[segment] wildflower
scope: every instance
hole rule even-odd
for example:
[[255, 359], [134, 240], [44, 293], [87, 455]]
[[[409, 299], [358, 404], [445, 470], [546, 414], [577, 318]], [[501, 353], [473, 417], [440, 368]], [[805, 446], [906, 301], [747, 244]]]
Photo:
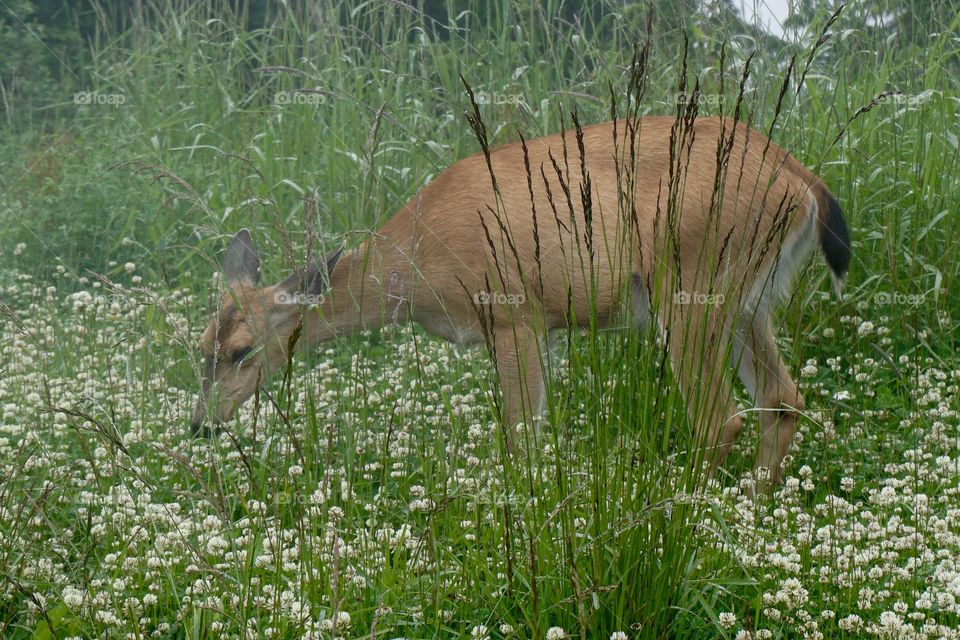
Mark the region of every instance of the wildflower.
[[628, 637], [626, 633], [622, 631], [615, 631], [610, 635], [610, 640], [628, 640]]
[[566, 632], [560, 627], [550, 627], [547, 632], [546, 636], [546, 640], [564, 640], [567, 636]]
[[777, 600], [785, 604], [788, 608], [793, 609], [797, 608], [805, 604], [808, 598], [808, 591], [803, 587], [801, 582], [795, 578], [788, 578], [780, 582], [780, 588], [776, 595]]
[[901, 617], [892, 611], [885, 611], [880, 614], [880, 626], [883, 631], [892, 634], [899, 632], [903, 626], [903, 621]]
[[351, 617], [349, 613], [345, 611], [340, 611], [337, 615], [336, 628], [345, 628], [350, 626], [351, 622]]
[[729, 629], [733, 627], [737, 620], [737, 618], [735, 614], [731, 612], [721, 612], [718, 617], [719, 625], [725, 629]]
[[472, 640], [489, 640], [488, 628], [484, 625], [477, 625], [472, 628], [470, 636]]
[[859, 615], [851, 614], [839, 620], [838, 625], [842, 631], [849, 633], [858, 633], [863, 627], [863, 620]]
[[414, 500], [410, 502], [409, 509], [412, 511], [418, 511], [427, 512], [432, 511], [435, 505], [433, 501], [427, 498], [419, 498]]
[[71, 608], [78, 608], [83, 605], [85, 594], [80, 590], [72, 586], [67, 586], [62, 593], [62, 597], [64, 604]]

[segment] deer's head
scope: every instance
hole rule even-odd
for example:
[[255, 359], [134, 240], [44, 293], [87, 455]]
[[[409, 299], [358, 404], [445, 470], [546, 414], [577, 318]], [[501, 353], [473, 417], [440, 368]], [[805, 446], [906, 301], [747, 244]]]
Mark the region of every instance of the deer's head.
[[248, 231], [243, 228], [233, 239], [223, 259], [222, 274], [226, 285], [219, 308], [202, 335], [200, 347], [203, 365], [201, 393], [191, 419], [191, 429], [194, 434], [204, 433], [203, 424], [208, 417], [214, 426], [229, 419], [240, 405], [252, 395], [258, 386], [267, 383], [272, 373], [287, 364], [293, 336], [308, 309], [322, 303], [329, 276], [340, 257], [342, 248], [321, 261], [296, 271], [280, 283], [264, 287], [260, 287], [260, 259]]

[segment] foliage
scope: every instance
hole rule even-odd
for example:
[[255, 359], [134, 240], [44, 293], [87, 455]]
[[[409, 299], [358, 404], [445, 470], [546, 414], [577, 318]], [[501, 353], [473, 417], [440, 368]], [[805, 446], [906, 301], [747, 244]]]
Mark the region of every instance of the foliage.
[[691, 472], [683, 404], [654, 335], [569, 332], [555, 356], [549, 423], [515, 463], [504, 457], [503, 431], [493, 418], [491, 369], [484, 353], [439, 343], [414, 328], [344, 338], [292, 367], [293, 384], [268, 386], [260, 405], [245, 407], [227, 435], [208, 441], [186, 438], [186, 421], [198, 384], [195, 344], [212, 302], [211, 278], [226, 237], [244, 226], [256, 229], [270, 280], [303, 263], [308, 239], [333, 246], [381, 223], [441, 170], [478, 148], [463, 116], [468, 104], [461, 77], [486, 98], [480, 109], [495, 144], [560, 130], [575, 107], [584, 123], [608, 119], [613, 94], [622, 105], [634, 43], [645, 37], [647, 5], [606, 2], [343, 2], [94, 3], [15, 0], [0, 6], [0, 64], [6, 124], [0, 148], [0, 457], [0, 631], [4, 637], [332, 637], [547, 637], [555, 626], [576, 637], [827, 637], [884, 636], [949, 637], [957, 628], [958, 464], [958, 224], [957, 13], [950, 3], [851, 3], [832, 24], [820, 4], [800, 2], [784, 42], [745, 24], [731, 3], [655, 2], [644, 113], [676, 113], [682, 78], [701, 87], [700, 112], [730, 114], [748, 58], [744, 117], [825, 177], [851, 221], [855, 260], [843, 301], [834, 298], [818, 264], [807, 270], [783, 316], [785, 351], [810, 406], [784, 487], [774, 496], [749, 497], [749, 461], [755, 438], [745, 437], [723, 475], [708, 485]]

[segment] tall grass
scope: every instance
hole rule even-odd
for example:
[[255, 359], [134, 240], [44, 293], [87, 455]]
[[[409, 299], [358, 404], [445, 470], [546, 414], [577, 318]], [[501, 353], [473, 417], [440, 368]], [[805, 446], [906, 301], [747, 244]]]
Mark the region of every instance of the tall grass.
[[[102, 32], [77, 86], [53, 97], [45, 130], [8, 131], [0, 150], [0, 282], [3, 287], [0, 382], [3, 482], [0, 486], [1, 628], [6, 636], [257, 637], [398, 637], [493, 636], [543, 637], [556, 625], [575, 637], [725, 637], [772, 624], [764, 594], [776, 591], [783, 575], [751, 561], [740, 515], [762, 534], [838, 491], [853, 468], [864, 497], [886, 480], [891, 452], [924, 448], [934, 422], [915, 392], [930, 383], [923, 366], [937, 366], [956, 380], [958, 163], [956, 18], [944, 11], [925, 51], [897, 41], [872, 41], [853, 7], [831, 27], [833, 38], [814, 46], [829, 15], [782, 48], [733, 34], [725, 24], [691, 19], [694, 41], [683, 67], [678, 25], [654, 14], [654, 41], [640, 113], [675, 113], [681, 78], [724, 101], [702, 101], [700, 113], [730, 112], [753, 44], [744, 115], [824, 177], [842, 204], [853, 229], [855, 261], [843, 302], [833, 298], [818, 262], [807, 270], [784, 314], [786, 357], [795, 373], [808, 358], [819, 363], [806, 393], [820, 420], [806, 425], [798, 454], [820, 483], [802, 498], [788, 487], [775, 500], [729, 506], [743, 497], [707, 485], [691, 452], [696, 444], [665, 354], [652, 332], [569, 332], [554, 353], [548, 423], [515, 458], [504, 457], [503, 432], [492, 428], [495, 383], [486, 354], [438, 343], [413, 328], [341, 339], [294, 365], [292, 385], [277, 385], [235, 422], [237, 436], [206, 442], [187, 439], [186, 414], [196, 388], [195, 337], [213, 303], [211, 277], [225, 239], [241, 226], [256, 228], [267, 278], [280, 279], [312, 253], [376, 227], [441, 170], [479, 148], [464, 114], [473, 109], [460, 76], [487, 99], [479, 106], [492, 145], [558, 131], [574, 105], [584, 124], [609, 118], [611, 94], [624, 101], [634, 43], [644, 37], [645, 12], [599, 2], [573, 23], [561, 3], [448, 2], [449, 24], [436, 24], [415, 5], [327, 1], [286, 7], [263, 28], [251, 31], [228, 3], [148, 3], [125, 33]], [[750, 465], [749, 437], [718, 480], [729, 489]], [[119, 106], [72, 103], [76, 90], [124, 98]], [[925, 589], [920, 573], [898, 593], [909, 600]], [[909, 479], [916, 491], [934, 493], [935, 476]], [[800, 638], [802, 623], [781, 620], [778, 634]], [[779, 92], [793, 55], [796, 59], [777, 118]], [[807, 584], [813, 597], [831, 597], [832, 586]], [[859, 593], [852, 587], [839, 597], [855, 609]], [[718, 614], [733, 611], [738, 625], [725, 629]], [[827, 637], [850, 637], [846, 631], [824, 624]], [[899, 296], [916, 296], [917, 304], [887, 304]], [[886, 333], [862, 329], [868, 316]]]

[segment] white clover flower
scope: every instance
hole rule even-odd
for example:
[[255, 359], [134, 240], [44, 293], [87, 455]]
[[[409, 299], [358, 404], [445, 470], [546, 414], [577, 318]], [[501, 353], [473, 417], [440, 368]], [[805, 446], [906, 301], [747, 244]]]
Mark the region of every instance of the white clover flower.
[[797, 578], [792, 577], [781, 581], [779, 587], [780, 587], [776, 595], [778, 601], [784, 603], [789, 609], [794, 609], [798, 608], [807, 602], [808, 596], [808, 592]]
[[813, 363], [809, 363], [803, 367], [800, 372], [801, 376], [806, 378], [815, 377], [818, 371], [817, 365]]
[[96, 612], [95, 619], [99, 622], [106, 625], [119, 625], [123, 622], [112, 611], [101, 609]]
[[71, 608], [78, 608], [83, 605], [86, 593], [72, 586], [66, 586], [61, 594], [64, 604]]
[[472, 628], [470, 636], [472, 640], [488, 640], [489, 637], [488, 632], [488, 628], [484, 625], [477, 625]]
[[621, 631], [615, 631], [610, 635], [610, 640], [628, 640], [628, 636], [625, 632]]
[[428, 512], [433, 510], [435, 506], [434, 502], [427, 498], [419, 498], [410, 502], [409, 507], [410, 511], [415, 511]]
[[880, 614], [880, 626], [882, 630], [891, 633], [900, 632], [903, 626], [903, 619], [897, 614], [891, 611], [885, 611]]
[[735, 614], [731, 612], [721, 612], [718, 617], [718, 621], [721, 627], [725, 629], [729, 629], [733, 627], [737, 622], [737, 618]]
[[566, 632], [560, 627], [550, 627], [547, 632], [546, 636], [546, 640], [564, 640], [567, 636]]
[[336, 627], [341, 628], [345, 628], [350, 626], [351, 622], [351, 617], [349, 613], [345, 611], [340, 611], [337, 615]]
[[839, 620], [838, 625], [842, 631], [849, 633], [856, 633], [863, 629], [863, 620], [859, 615], [851, 614]]
[[515, 631], [512, 625], [504, 623], [499, 626], [499, 632], [504, 636], [508, 636], [510, 635]]

